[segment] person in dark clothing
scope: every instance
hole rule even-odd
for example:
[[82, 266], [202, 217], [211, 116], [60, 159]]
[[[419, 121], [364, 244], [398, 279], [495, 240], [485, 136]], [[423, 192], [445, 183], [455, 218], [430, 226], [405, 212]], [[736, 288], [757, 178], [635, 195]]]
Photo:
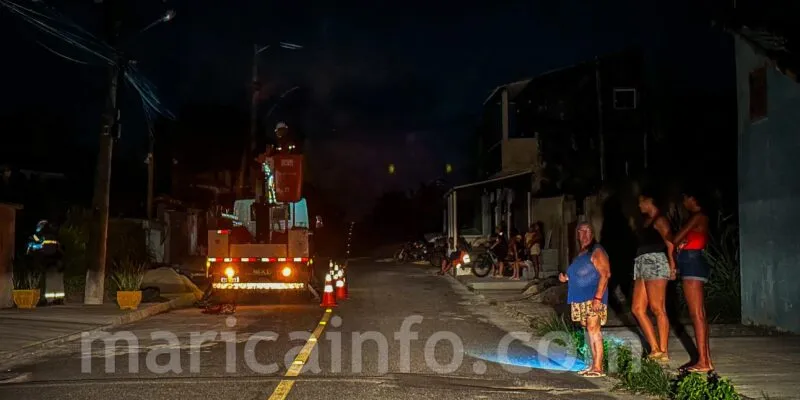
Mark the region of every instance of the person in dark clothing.
[[494, 277], [502, 276], [504, 269], [504, 263], [508, 255], [508, 241], [506, 237], [502, 226], [497, 226], [495, 233], [492, 237], [492, 244], [489, 249], [497, 256], [498, 264], [492, 273]]
[[65, 296], [64, 279], [64, 273], [62, 261], [62, 249], [57, 237], [57, 231], [48, 221], [42, 220], [37, 225], [35, 231], [30, 237], [28, 244], [28, 253], [34, 260], [34, 264], [38, 268], [42, 268], [45, 273], [45, 301], [48, 303], [55, 303], [62, 302]]
[[[649, 358], [661, 362], [669, 362], [668, 345], [670, 325], [666, 310], [666, 297], [667, 283], [675, 278], [676, 270], [673, 252], [672, 235], [669, 222], [654, 203], [653, 197], [642, 194], [639, 198], [639, 209], [645, 216], [645, 220], [637, 230], [638, 246], [634, 266], [634, 288], [632, 306], [632, 312], [636, 318], [650, 348]], [[653, 313], [657, 320], [658, 332], [657, 336], [648, 314], [648, 309]]]
[[509, 262], [512, 262], [513, 270], [512, 280], [517, 280], [521, 279], [520, 269], [522, 260], [523, 262], [526, 258], [526, 253], [522, 236], [519, 233], [516, 229], [513, 228], [511, 237], [509, 241]]

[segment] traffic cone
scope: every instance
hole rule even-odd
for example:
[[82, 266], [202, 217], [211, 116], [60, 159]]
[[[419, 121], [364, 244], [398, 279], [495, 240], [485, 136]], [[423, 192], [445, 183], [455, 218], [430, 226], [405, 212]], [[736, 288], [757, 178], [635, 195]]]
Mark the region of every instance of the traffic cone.
[[346, 276], [346, 270], [344, 267], [341, 271], [341, 278], [343, 289], [342, 288], [343, 294], [343, 298], [345, 299], [349, 299], [349, 294]]
[[336, 288], [335, 293], [336, 291], [336, 297], [337, 301], [346, 299], [347, 297], [343, 273], [343, 270], [337, 270], [335, 274], [336, 278], [335, 283]]
[[321, 307], [336, 307], [337, 305], [333, 285], [331, 279], [331, 275], [326, 273], [325, 279], [325, 283], [324, 290], [322, 298]]

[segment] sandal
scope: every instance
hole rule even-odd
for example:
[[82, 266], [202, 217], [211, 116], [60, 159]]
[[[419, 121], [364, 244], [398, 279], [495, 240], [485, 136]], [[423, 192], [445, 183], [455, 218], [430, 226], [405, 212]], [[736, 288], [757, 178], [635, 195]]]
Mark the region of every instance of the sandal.
[[596, 371], [589, 371], [582, 375], [582, 376], [586, 378], [599, 378], [604, 377], [607, 375], [605, 373]]
[[670, 361], [669, 355], [666, 353], [659, 352], [657, 353], [653, 353], [648, 355], [647, 358], [650, 360], [656, 361], [657, 362], [666, 363]]
[[713, 368], [705, 368], [687, 367], [689, 368], [684, 368], [680, 369], [680, 371], [688, 373], [698, 373], [702, 374], [715, 372]]
[[591, 367], [588, 367], [582, 370], [577, 372], [578, 375], [582, 376], [586, 374], [591, 371]]

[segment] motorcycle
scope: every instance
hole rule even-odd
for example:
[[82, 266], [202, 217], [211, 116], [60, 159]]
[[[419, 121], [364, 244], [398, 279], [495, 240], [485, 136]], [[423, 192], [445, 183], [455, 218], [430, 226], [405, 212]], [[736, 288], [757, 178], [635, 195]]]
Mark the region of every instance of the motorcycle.
[[474, 275], [480, 278], [488, 276], [491, 271], [499, 265], [499, 260], [497, 256], [491, 249], [487, 249], [485, 252], [479, 255], [474, 263], [472, 263], [471, 270]]
[[428, 245], [423, 241], [411, 241], [403, 245], [403, 247], [396, 251], [393, 257], [394, 261], [398, 264], [427, 260], [428, 256]]
[[[442, 260], [445, 260], [448, 253], [447, 238], [445, 237], [437, 237], [429, 242], [430, 245], [429, 250], [429, 261], [432, 266], [437, 267], [441, 267]], [[458, 241], [462, 248], [468, 252], [472, 252], [472, 247], [463, 237], [459, 237]]]

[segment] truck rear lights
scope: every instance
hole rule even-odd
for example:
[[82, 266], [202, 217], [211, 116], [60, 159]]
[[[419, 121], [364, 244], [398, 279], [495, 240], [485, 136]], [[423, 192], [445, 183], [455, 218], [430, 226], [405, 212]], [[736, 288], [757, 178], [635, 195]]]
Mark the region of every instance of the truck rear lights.
[[296, 257], [292, 258], [280, 257], [279, 258], [271, 257], [270, 258], [266, 257], [259, 258], [253, 257], [234, 257], [222, 258], [214, 257], [210, 257], [206, 259], [209, 263], [220, 262], [224, 262], [228, 263], [235, 262], [265, 262], [263, 263], [272, 262], [286, 262], [305, 263], [312, 264], [313, 262], [310, 258], [304, 257]]
[[213, 289], [232, 290], [288, 290], [305, 289], [305, 283], [292, 283], [270, 282], [240, 282], [228, 283], [216, 282], [212, 284]]
[[224, 272], [228, 279], [232, 279], [235, 276], [236, 272], [233, 267], [227, 267]]
[[292, 270], [291, 268], [287, 266], [282, 269], [281, 273], [284, 277], [288, 277], [292, 274]]

